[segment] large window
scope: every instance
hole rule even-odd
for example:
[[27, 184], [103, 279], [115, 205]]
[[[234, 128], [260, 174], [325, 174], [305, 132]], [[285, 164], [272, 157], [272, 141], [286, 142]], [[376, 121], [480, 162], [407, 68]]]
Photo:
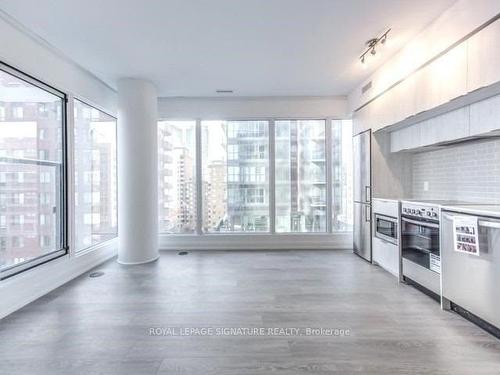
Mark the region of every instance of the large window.
[[111, 239], [117, 237], [117, 168], [116, 119], [109, 115], [81, 101], [74, 99], [74, 132], [75, 200], [75, 242], [77, 251]]
[[158, 139], [159, 151], [158, 155], [159, 165], [159, 229], [161, 233], [195, 233], [196, 229], [197, 206], [196, 197], [196, 153], [195, 149], [196, 121], [159, 121], [158, 126]]
[[[164, 233], [182, 234], [209, 233], [324, 233], [352, 231], [352, 122], [347, 120], [280, 120], [203, 121], [159, 121], [159, 177], [160, 231]], [[200, 165], [196, 164], [197, 158], [201, 159]], [[270, 170], [274, 170], [274, 176], [270, 176]]]
[[201, 126], [202, 136], [203, 184], [203, 232], [269, 232], [269, 123], [265, 121], [204, 121]]
[[281, 120], [275, 122], [275, 143], [276, 147], [275, 166], [276, 218], [276, 232], [327, 232], [326, 209], [327, 205], [326, 184], [325, 120]]
[[353, 227], [353, 169], [352, 146], [352, 121], [348, 120], [338, 120], [332, 122], [332, 166], [333, 170], [332, 175], [332, 227], [333, 231], [352, 231]]
[[32, 266], [65, 253], [65, 220], [63, 206], [65, 200], [64, 131], [64, 95], [41, 83], [5, 67], [0, 66], [0, 268], [4, 276]]

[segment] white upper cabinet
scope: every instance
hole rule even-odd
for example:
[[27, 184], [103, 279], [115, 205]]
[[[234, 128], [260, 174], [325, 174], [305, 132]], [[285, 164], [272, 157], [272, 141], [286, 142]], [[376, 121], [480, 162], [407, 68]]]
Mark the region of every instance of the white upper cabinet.
[[[479, 32], [420, 69], [386, 92], [365, 107], [362, 114], [363, 122], [361, 131], [369, 129], [376, 131], [401, 122], [412, 116], [435, 109], [436, 114], [446, 110], [450, 112], [419, 124], [412, 130], [405, 133], [394, 132], [394, 149], [401, 150], [429, 145], [500, 129], [500, 97], [468, 105], [479, 99], [472, 94], [443, 107], [447, 103], [482, 87], [489, 86], [500, 81], [500, 21], [496, 21]], [[407, 139], [410, 134], [415, 137], [412, 146]], [[429, 112], [420, 118], [425, 118], [433, 115]], [[459, 107], [464, 107], [457, 110], [449, 111]], [[407, 123], [415, 121], [410, 119]]]
[[418, 147], [426, 146], [468, 137], [470, 133], [469, 130], [469, 107], [467, 106], [430, 119], [421, 123], [421, 137]]
[[491, 131], [500, 130], [500, 95], [475, 103], [470, 106], [470, 129], [471, 135], [483, 134]]
[[397, 152], [405, 150], [412, 150], [453, 140], [469, 137], [470, 133], [469, 118], [470, 107], [466, 106], [433, 118], [391, 132], [391, 152]]
[[467, 88], [469, 92], [477, 89], [500, 81], [500, 21], [496, 21], [470, 38], [468, 41], [468, 73]]
[[462, 43], [438, 58], [428, 65], [415, 73], [415, 113], [426, 111], [446, 103], [451, 100], [467, 93], [467, 43]]

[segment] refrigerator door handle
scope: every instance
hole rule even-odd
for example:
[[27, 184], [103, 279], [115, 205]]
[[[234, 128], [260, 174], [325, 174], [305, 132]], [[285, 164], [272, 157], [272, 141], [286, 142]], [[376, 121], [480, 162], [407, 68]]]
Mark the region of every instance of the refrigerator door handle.
[[365, 202], [368, 203], [371, 201], [371, 187], [368, 185], [366, 185], [365, 188]]
[[371, 207], [367, 205], [365, 205], [365, 221], [367, 222], [371, 222]]

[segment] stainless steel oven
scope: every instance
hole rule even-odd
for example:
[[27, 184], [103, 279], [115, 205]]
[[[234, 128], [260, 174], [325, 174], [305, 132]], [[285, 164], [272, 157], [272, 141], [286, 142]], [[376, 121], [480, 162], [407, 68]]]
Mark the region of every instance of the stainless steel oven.
[[401, 240], [402, 274], [404, 280], [411, 283], [424, 288], [424, 291], [431, 291], [431, 295], [436, 299], [441, 295], [440, 278], [441, 266], [440, 245], [439, 216], [440, 206], [428, 204], [412, 202], [413, 203], [403, 202], [401, 213]]
[[427, 269], [440, 274], [440, 269], [439, 265], [440, 259], [439, 232], [439, 222], [431, 220], [416, 220], [406, 217], [402, 217], [402, 257]]
[[374, 223], [375, 237], [379, 238], [386, 241], [390, 242], [396, 245], [398, 244], [398, 218], [388, 216], [376, 213], [374, 215]]

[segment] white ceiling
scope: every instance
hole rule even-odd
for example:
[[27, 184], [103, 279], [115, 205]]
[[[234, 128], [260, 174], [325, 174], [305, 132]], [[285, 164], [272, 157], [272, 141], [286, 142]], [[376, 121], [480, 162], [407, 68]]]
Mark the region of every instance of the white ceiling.
[[146, 78], [154, 82], [159, 89], [161, 96], [215, 96], [215, 89], [234, 89], [234, 96], [345, 95], [374, 70], [377, 64], [373, 64], [366, 70], [362, 69], [358, 59], [366, 40], [392, 28], [389, 44], [378, 59], [378, 65], [399, 49], [413, 36], [452, 4], [453, 0], [140, 0], [0, 0], [0, 8], [19, 22], [114, 88], [119, 77], [133, 77]]

